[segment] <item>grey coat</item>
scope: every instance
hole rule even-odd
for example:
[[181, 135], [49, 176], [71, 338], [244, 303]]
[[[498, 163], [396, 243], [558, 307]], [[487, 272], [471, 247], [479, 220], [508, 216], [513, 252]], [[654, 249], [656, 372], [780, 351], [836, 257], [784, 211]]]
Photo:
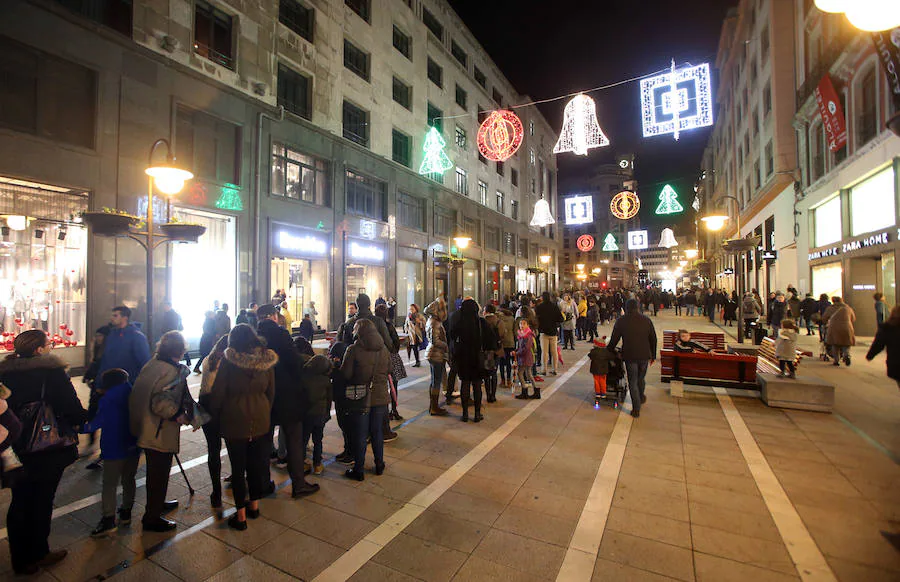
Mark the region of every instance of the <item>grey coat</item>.
[[144, 366], [134, 383], [129, 399], [130, 432], [137, 438], [138, 447], [166, 453], [178, 453], [180, 448], [180, 423], [159, 417], [151, 411], [151, 397], [179, 380], [185, 382], [184, 389], [187, 390], [185, 378], [191, 372], [184, 365], [153, 358]]

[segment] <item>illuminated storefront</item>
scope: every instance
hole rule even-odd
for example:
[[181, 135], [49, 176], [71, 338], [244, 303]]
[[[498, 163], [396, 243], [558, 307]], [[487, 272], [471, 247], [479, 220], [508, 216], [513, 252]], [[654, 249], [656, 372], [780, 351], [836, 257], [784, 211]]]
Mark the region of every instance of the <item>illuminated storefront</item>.
[[386, 269], [387, 249], [385, 245], [362, 239], [348, 238], [346, 242], [346, 295], [348, 302], [354, 301], [358, 294], [365, 293], [372, 299], [373, 307], [376, 299], [380, 296], [387, 298], [386, 285]]
[[419, 310], [423, 310], [426, 303], [425, 294], [425, 253], [422, 249], [400, 246], [398, 250], [397, 267], [397, 294], [396, 298], [397, 304], [396, 314], [398, 319], [404, 317], [412, 303], [418, 304]]
[[270, 226], [270, 284], [272, 292], [282, 289], [287, 296], [288, 309], [293, 319], [293, 327], [298, 327], [305, 314], [309, 313], [314, 322], [314, 326], [328, 328], [331, 301], [330, 282], [331, 233], [297, 227], [273, 222]]

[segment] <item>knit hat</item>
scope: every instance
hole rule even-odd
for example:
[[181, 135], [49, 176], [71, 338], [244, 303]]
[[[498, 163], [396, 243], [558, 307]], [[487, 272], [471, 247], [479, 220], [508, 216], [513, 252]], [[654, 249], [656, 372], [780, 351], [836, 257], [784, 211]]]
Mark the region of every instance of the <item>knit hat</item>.
[[358, 307], [360, 310], [365, 309], [371, 309], [371, 301], [370, 297], [366, 294], [360, 293], [357, 298], [356, 302]]

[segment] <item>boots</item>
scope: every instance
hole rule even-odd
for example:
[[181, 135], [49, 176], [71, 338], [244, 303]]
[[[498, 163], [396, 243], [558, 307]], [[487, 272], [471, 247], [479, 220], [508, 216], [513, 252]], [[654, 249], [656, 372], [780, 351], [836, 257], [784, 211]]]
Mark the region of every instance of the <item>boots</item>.
[[516, 395], [515, 398], [518, 399], [529, 399], [527, 385], [523, 383], [522, 382], [521, 390], [520, 394]]
[[540, 388], [535, 387], [533, 393], [530, 398], [533, 399], [541, 399], [541, 397]]
[[460, 419], [463, 422], [468, 422], [469, 418], [468, 413], [469, 402], [467, 398], [461, 398], [462, 411], [462, 415]]
[[482, 404], [480, 399], [476, 399], [474, 405], [475, 412], [473, 422], [477, 423], [484, 419], [481, 413], [481, 404]]
[[445, 409], [440, 407], [439, 402], [439, 392], [431, 392], [430, 395], [430, 403], [429, 414], [433, 416], [445, 416], [449, 413]]

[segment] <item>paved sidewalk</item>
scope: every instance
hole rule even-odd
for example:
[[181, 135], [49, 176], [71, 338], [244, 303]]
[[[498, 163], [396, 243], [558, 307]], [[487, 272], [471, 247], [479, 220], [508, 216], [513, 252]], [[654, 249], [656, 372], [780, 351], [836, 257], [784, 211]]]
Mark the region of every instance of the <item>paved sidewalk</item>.
[[[197, 493], [191, 504], [180, 474], [172, 475], [170, 489], [185, 505], [172, 515], [180, 524], [175, 534], [142, 534], [138, 525], [105, 541], [88, 538], [100, 507], [81, 500], [99, 492], [99, 475], [83, 470], [84, 460], [67, 470], [56, 504], [70, 513], [54, 519], [51, 545], [70, 547], [70, 557], [34, 579], [81, 582], [107, 575], [118, 581], [285, 580], [517, 580], [739, 581], [828, 580], [877, 582], [900, 579], [900, 554], [880, 532], [900, 533], [900, 466], [884, 451], [895, 452], [900, 392], [879, 379], [884, 363], [867, 364], [855, 351], [853, 367], [834, 370], [819, 362], [804, 362], [803, 373], [822, 374], [838, 382], [843, 421], [836, 415], [770, 409], [754, 398], [695, 392], [673, 399], [654, 364], [648, 376], [648, 401], [638, 420], [607, 407], [595, 410], [586, 356], [589, 346], [582, 341], [575, 352], [566, 351], [560, 377], [546, 377], [543, 400], [519, 401], [501, 389], [497, 404], [487, 405], [484, 423], [459, 423], [459, 406], [451, 407], [452, 417], [428, 416], [425, 369], [408, 367], [411, 377], [401, 383], [401, 412], [406, 417], [397, 440], [386, 445], [387, 469], [382, 477], [369, 473], [363, 483], [344, 481], [340, 464], [328, 465], [320, 493], [298, 502], [288, 498], [289, 486], [261, 503], [262, 518], [252, 521], [247, 533], [232, 532], [209, 507], [204, 445], [199, 433], [183, 432], [182, 460]], [[654, 319], [658, 329], [716, 329], [700, 318], [677, 318], [667, 313]], [[340, 451], [337, 425], [330, 421], [326, 433], [326, 458]], [[6, 540], [0, 541], [0, 578], [10, 577]], [[0, 493], [0, 524], [4, 518], [9, 492]], [[848, 404], [855, 400], [877, 402], [878, 410]], [[275, 469], [276, 482], [284, 483], [285, 474]]]

